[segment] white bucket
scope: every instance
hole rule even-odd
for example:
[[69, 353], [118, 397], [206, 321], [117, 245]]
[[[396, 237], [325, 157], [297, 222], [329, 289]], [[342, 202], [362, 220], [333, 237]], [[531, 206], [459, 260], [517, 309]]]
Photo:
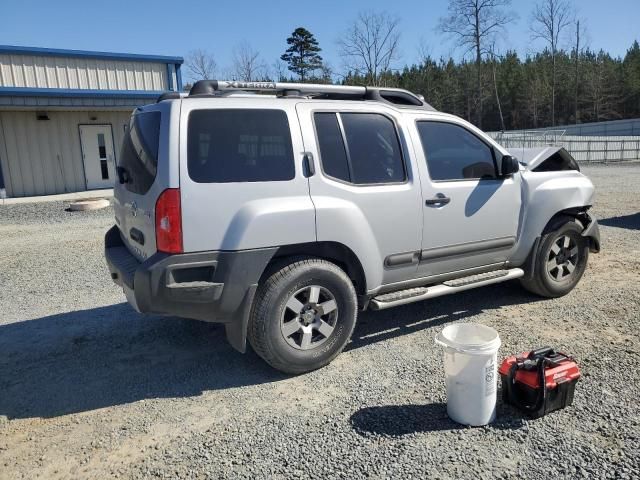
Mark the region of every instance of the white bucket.
[[447, 395], [447, 412], [449, 417], [456, 422], [467, 425], [477, 426], [486, 425], [494, 420], [496, 407], [497, 359], [497, 353], [501, 343], [498, 333], [492, 328], [480, 324], [466, 323], [447, 325], [435, 338], [435, 342], [445, 347], [444, 359]]

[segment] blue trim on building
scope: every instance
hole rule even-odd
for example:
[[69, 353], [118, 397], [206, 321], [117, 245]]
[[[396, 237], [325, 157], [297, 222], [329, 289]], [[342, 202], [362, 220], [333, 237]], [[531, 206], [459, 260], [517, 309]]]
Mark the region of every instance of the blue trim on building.
[[47, 88], [15, 87], [0, 87], [0, 96], [38, 97], [66, 97], [95, 98], [156, 98], [165, 91], [131, 90], [107, 90], [85, 89], [69, 89]]
[[174, 90], [173, 85], [173, 69], [174, 69], [173, 65], [168, 63], [166, 66], [167, 74], [168, 91], [172, 91]]
[[91, 58], [109, 60], [123, 60], [166, 63], [177, 64], [182, 64], [184, 61], [183, 57], [158, 55], [149, 55], [124, 53], [88, 51], [82, 50], [58, 49], [35, 47], [4, 45], [0, 45], [0, 54], [21, 55], [34, 55], [47, 56]]
[[182, 78], [181, 69], [181, 64], [175, 64], [176, 72], [177, 85], [177, 89], [175, 89], [179, 92], [182, 92], [183, 88]]

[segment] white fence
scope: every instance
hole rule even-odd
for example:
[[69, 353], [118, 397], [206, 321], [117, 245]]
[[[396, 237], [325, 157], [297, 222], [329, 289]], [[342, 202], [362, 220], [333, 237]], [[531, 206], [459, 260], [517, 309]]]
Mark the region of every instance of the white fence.
[[549, 146], [563, 146], [579, 163], [612, 163], [624, 161], [640, 160], [640, 136], [567, 136], [560, 130], [549, 130], [551, 131], [494, 132], [488, 134], [506, 148], [527, 148]]

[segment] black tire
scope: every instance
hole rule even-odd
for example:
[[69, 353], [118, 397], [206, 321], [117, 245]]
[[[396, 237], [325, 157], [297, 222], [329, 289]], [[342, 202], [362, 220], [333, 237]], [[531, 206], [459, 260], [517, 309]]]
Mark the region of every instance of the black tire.
[[[533, 266], [529, 265], [524, 277], [520, 281], [523, 287], [534, 294], [549, 298], [556, 298], [567, 294], [575, 287], [580, 280], [586, 268], [589, 252], [589, 244], [587, 239], [581, 235], [583, 228], [581, 224], [571, 217], [562, 217], [548, 228], [543, 234], [538, 245]], [[568, 238], [569, 247], [563, 247]], [[575, 250], [575, 256], [570, 254]]]
[[[352, 282], [343, 270], [334, 264], [320, 259], [309, 258], [294, 260], [270, 273], [258, 288], [248, 328], [248, 339], [255, 352], [271, 366], [285, 373], [296, 374], [304, 373], [323, 367], [332, 361], [343, 349], [349, 340], [356, 324], [357, 312], [357, 297]], [[307, 340], [310, 328], [325, 318], [325, 326], [331, 322], [333, 329], [328, 336], [323, 335], [320, 330], [314, 330], [311, 340]], [[286, 337], [285, 325], [290, 325], [293, 320], [300, 322], [300, 330]], [[304, 305], [301, 315], [296, 315], [290, 307], [291, 303], [295, 306], [295, 299]], [[322, 305], [329, 305], [333, 301], [331, 313], [324, 314]], [[315, 303], [311, 301], [311, 295], [320, 289], [315, 299]], [[294, 318], [288, 321], [287, 316]]]

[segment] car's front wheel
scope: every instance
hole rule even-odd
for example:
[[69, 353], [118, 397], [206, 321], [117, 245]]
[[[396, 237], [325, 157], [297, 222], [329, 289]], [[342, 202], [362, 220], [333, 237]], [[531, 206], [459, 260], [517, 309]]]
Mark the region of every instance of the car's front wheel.
[[344, 271], [334, 264], [324, 260], [311, 258], [295, 261], [274, 271], [259, 288], [253, 308], [248, 331], [250, 344], [256, 353], [273, 367], [284, 372], [298, 374], [317, 369], [331, 362], [344, 348], [354, 330], [357, 314], [357, 299], [353, 285]]
[[532, 271], [527, 271], [521, 282], [526, 289], [536, 294], [546, 297], [558, 297], [569, 293], [577, 284], [585, 271], [588, 259], [589, 249], [588, 241], [582, 234], [582, 225], [573, 219], [568, 218], [563, 222], [557, 222], [555, 226], [544, 233], [538, 245], [534, 263], [528, 267]]

